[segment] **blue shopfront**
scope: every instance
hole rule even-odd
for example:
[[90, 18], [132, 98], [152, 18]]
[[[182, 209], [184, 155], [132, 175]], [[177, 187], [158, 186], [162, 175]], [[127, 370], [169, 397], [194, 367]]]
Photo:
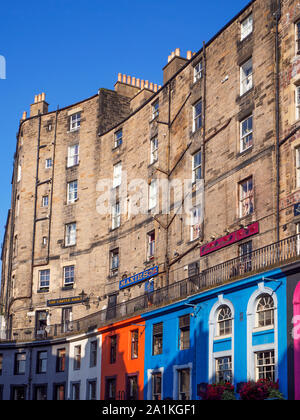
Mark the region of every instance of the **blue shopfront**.
[[237, 390], [243, 382], [265, 378], [279, 382], [281, 392], [287, 397], [287, 324], [286, 279], [280, 269], [254, 276], [194, 295], [177, 303], [145, 314], [145, 369], [144, 376], [145, 380], [144, 399], [197, 399], [199, 390], [208, 383], [231, 381]]

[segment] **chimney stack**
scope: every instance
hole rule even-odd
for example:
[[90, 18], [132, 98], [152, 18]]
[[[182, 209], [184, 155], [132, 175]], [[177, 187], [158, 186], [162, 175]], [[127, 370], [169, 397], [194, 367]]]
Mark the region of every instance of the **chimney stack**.
[[[128, 75], [124, 75], [118, 72], [118, 79], [115, 85], [115, 91], [122, 95], [127, 97], [132, 98], [143, 89], [146, 89], [153, 92], [157, 92], [158, 88], [158, 85], [148, 81], [142, 80], [133, 76]], [[159, 86], [159, 90], [160, 88], [162, 86]]]
[[163, 68], [163, 80], [164, 84], [169, 80], [176, 74], [178, 70], [184, 66], [189, 59], [180, 56], [180, 48], [176, 48], [174, 52], [173, 50], [170, 55], [168, 57], [168, 61], [167, 65]]
[[30, 107], [30, 117], [38, 115], [40, 112], [40, 114], [44, 114], [48, 113], [48, 108], [49, 104], [45, 101], [45, 94], [44, 92], [42, 93], [34, 96], [34, 102]]

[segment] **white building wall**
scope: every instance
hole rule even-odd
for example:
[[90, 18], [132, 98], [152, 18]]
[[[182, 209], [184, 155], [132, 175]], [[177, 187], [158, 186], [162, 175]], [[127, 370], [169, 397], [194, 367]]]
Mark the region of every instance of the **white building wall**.
[[[72, 399], [72, 383], [80, 383], [80, 400], [86, 400], [88, 397], [87, 393], [88, 391], [87, 386], [89, 381], [96, 380], [96, 399], [100, 400], [101, 360], [101, 352], [102, 336], [100, 334], [88, 337], [84, 335], [70, 341], [69, 356], [69, 364], [68, 387], [68, 399]], [[96, 365], [92, 367], [90, 366], [91, 354], [91, 342], [97, 341], [97, 361]], [[75, 370], [74, 367], [75, 346], [81, 346], [81, 358], [80, 369]]]

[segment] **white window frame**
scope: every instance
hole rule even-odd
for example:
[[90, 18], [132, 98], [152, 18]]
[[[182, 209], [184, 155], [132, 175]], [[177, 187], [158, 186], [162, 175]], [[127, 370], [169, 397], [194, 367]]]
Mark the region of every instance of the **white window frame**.
[[241, 41], [243, 40], [253, 32], [253, 14], [251, 13], [250, 15], [241, 22]]
[[[242, 218], [254, 213], [254, 186], [253, 177], [251, 176], [246, 179], [240, 182], [239, 185], [239, 217]], [[248, 212], [244, 214], [243, 206], [246, 201], [248, 199], [250, 204], [252, 200], [252, 212], [250, 206]], [[248, 189], [248, 184], [250, 183], [250, 179], [252, 184], [252, 190]], [[247, 182], [247, 190], [245, 194], [244, 189], [243, 187]]]
[[218, 369], [219, 365], [219, 361], [227, 359], [229, 360], [228, 365], [229, 363], [229, 369], [224, 369], [223, 372], [225, 371], [227, 372], [231, 372], [230, 377], [231, 377], [230, 381], [225, 381], [231, 383], [233, 382], [233, 378], [232, 359], [232, 355], [221, 355], [223, 356], [217, 357], [215, 359], [215, 382], [218, 383], [223, 382], [218, 379], [219, 372], [221, 372], [223, 371]]
[[[112, 276], [118, 274], [119, 268], [119, 261], [120, 263], [119, 256], [119, 248], [113, 249], [115, 250], [110, 251], [110, 275]], [[117, 264], [114, 263], [117, 261]]]
[[[114, 148], [120, 147], [122, 145], [123, 141], [123, 130], [122, 128], [118, 130], [117, 130], [114, 135]], [[121, 135], [118, 134], [122, 133], [121, 134]]]
[[[201, 150], [197, 152], [192, 156], [192, 181], [193, 183], [200, 179], [203, 179], [202, 174], [202, 152]], [[198, 170], [199, 168], [201, 171], [201, 177], [199, 178], [196, 177], [196, 174]], [[200, 154], [200, 163], [198, 164], [195, 163], [197, 155], [198, 157]]]
[[81, 115], [81, 113], [79, 112], [77, 113], [73, 113], [75, 114], [70, 115], [70, 131], [75, 131], [80, 129]]
[[52, 158], [47, 158], [45, 161], [45, 168], [48, 169], [52, 168], [52, 163], [53, 165]]
[[[203, 124], [203, 102], [201, 98], [198, 102], [193, 105], [193, 132], [194, 132], [201, 129]], [[197, 113], [197, 107], [200, 103], [201, 105], [201, 112], [199, 113]]]
[[[232, 334], [233, 322], [231, 309], [230, 308], [228, 305], [224, 305], [220, 306], [218, 311], [217, 314], [217, 331], [218, 337], [222, 337], [222, 338], [233, 335]], [[230, 333], [227, 334], [223, 333], [222, 332], [221, 327], [221, 323], [222, 325], [230, 321]], [[219, 319], [221, 311], [225, 309], [228, 309], [230, 314], [230, 317], [222, 319], [222, 320]]]
[[112, 230], [116, 229], [116, 228], [120, 227], [121, 220], [120, 203], [121, 202], [118, 202], [112, 205]]
[[[234, 378], [235, 366], [234, 367], [235, 353], [235, 333], [234, 335], [235, 328], [234, 324], [235, 316], [235, 310], [233, 304], [221, 294], [220, 294], [217, 301], [212, 308], [209, 317], [209, 378], [210, 384], [214, 382], [216, 374], [216, 359], [221, 358], [227, 357], [231, 356], [232, 366], [232, 378]], [[219, 311], [222, 306], [227, 306], [230, 308], [232, 316], [232, 335], [218, 337], [218, 317]], [[227, 337], [231, 340], [231, 350], [218, 351], [214, 351], [214, 344]]]
[[[256, 372], [255, 367], [256, 367], [255, 360], [256, 356], [255, 353], [262, 351], [268, 351], [275, 350], [275, 382], [278, 378], [278, 341], [278, 301], [277, 296], [274, 290], [269, 287], [266, 287], [264, 282], [257, 283], [257, 288], [252, 294], [248, 302], [246, 315], [247, 323], [247, 380], [250, 381], [255, 380], [255, 376]], [[265, 328], [259, 329], [256, 328], [256, 307], [259, 297], [264, 294], [268, 294], [273, 297], [274, 303], [274, 327], [270, 328], [274, 331], [274, 339], [273, 343], [268, 343], [257, 345], [253, 345], [253, 333], [256, 332], [269, 330], [269, 328]]]
[[203, 60], [201, 59], [198, 64], [194, 67], [194, 83], [201, 79], [203, 75]]
[[250, 59], [246, 61], [243, 65], [240, 66], [240, 94], [241, 96], [245, 94], [247, 92], [252, 89], [253, 85], [253, 63], [252, 56]]
[[49, 289], [50, 285], [50, 269], [46, 269], [44, 270], [39, 270], [39, 290], [48, 289]]
[[[299, 19], [296, 23], [295, 21], [295, 55], [299, 55], [300, 53], [300, 21]], [[298, 29], [298, 25], [299, 27], [299, 32]]]
[[300, 147], [299, 145], [296, 149], [295, 147], [295, 163], [296, 181], [296, 188], [300, 188]]
[[150, 160], [150, 164], [152, 164], [158, 160], [158, 137], [156, 136], [151, 139], [151, 143]]
[[159, 99], [157, 99], [152, 105], [152, 120], [154, 120], [154, 119], [159, 117]]
[[149, 186], [149, 207], [148, 205], [149, 210], [152, 210], [156, 208], [157, 204], [157, 180], [155, 179], [153, 180], [152, 180]]
[[[273, 377], [272, 381], [276, 382], [276, 364], [275, 349], [265, 350], [266, 349], [260, 351], [256, 351], [255, 354], [255, 380], [258, 381], [259, 379], [263, 379], [264, 378], [259, 378], [259, 367], [266, 367], [268, 366], [273, 367]], [[258, 356], [260, 353], [265, 354], [263, 355], [269, 354], [270, 357], [272, 357], [273, 361], [273, 363], [268, 364], [258, 365]], [[272, 354], [273, 352], [273, 356], [270, 356]], [[264, 360], [266, 359], [265, 357]]]
[[79, 145], [78, 143], [68, 147], [68, 151], [67, 166], [68, 168], [76, 165], [79, 164]]
[[164, 385], [163, 387], [164, 381], [164, 369], [162, 366], [161, 368], [153, 369], [148, 369], [147, 372], [147, 376], [148, 380], [147, 385], [147, 400], [154, 400], [153, 397], [154, 393], [153, 392], [153, 375], [159, 373], [161, 374], [161, 400], [165, 399], [164, 398]]
[[296, 120], [299, 120], [300, 118], [300, 86], [296, 86], [295, 89], [295, 116]]
[[[261, 330], [265, 329], [274, 328], [275, 318], [275, 304], [274, 300], [270, 294], [262, 294], [258, 296], [256, 304], [256, 311], [255, 328]], [[259, 326], [260, 317], [259, 319], [259, 314], [261, 313], [265, 313], [267, 312], [271, 312], [272, 314], [271, 318], [273, 322], [271, 324], [267, 325], [268, 324], [260, 325]], [[262, 298], [267, 298], [272, 299], [273, 303], [273, 306], [269, 308], [265, 309], [259, 311], [258, 308], [259, 303]]]
[[297, 236], [296, 243], [296, 247], [297, 255], [300, 255], [300, 222], [299, 222], [297, 223], [296, 224], [296, 232]]
[[42, 206], [43, 208], [47, 208], [49, 205], [49, 197], [48, 195], [44, 195], [42, 198]]
[[[240, 123], [240, 152], [243, 152], [253, 146], [253, 116], [252, 114], [246, 118], [242, 121]], [[244, 132], [244, 128], [246, 124], [246, 129]], [[251, 126], [249, 123], [251, 119]]]
[[[67, 286], [73, 285], [75, 281], [75, 266], [73, 265], [69, 265], [71, 266], [67, 266], [63, 267], [64, 284], [65, 288]], [[71, 269], [73, 273], [73, 276], [67, 276], [66, 274], [69, 269]], [[66, 280], [68, 279], [73, 279], [71, 280]]]
[[22, 167], [19, 163], [18, 165], [17, 176], [17, 182], [20, 182], [21, 181]]
[[[201, 218], [201, 208], [202, 207], [198, 206], [193, 208], [190, 210], [190, 241], [193, 241], [199, 239], [201, 234], [201, 222], [200, 224]], [[198, 232], [196, 236], [195, 234], [195, 231], [196, 227]]]
[[67, 204], [71, 204], [77, 201], [78, 197], [78, 181], [76, 180], [72, 181], [67, 183]]
[[189, 392], [189, 399], [193, 398], [192, 397], [192, 387], [193, 367], [193, 363], [189, 363], [184, 365], [173, 365], [173, 400], [180, 400], [179, 392], [180, 390], [180, 384], [179, 371], [184, 370], [189, 370], [190, 375]]
[[[148, 239], [147, 248], [147, 258], [148, 262], [149, 260], [154, 259], [155, 253], [155, 244], [156, 240], [155, 235], [155, 229], [147, 234], [147, 241]], [[154, 235], [154, 239], [153, 241], [151, 240], [152, 236], [153, 235]]]
[[113, 188], [119, 187], [121, 185], [122, 179], [122, 162], [119, 162], [113, 166]]
[[72, 223], [66, 224], [65, 229], [65, 246], [71, 246], [76, 245], [76, 222]]

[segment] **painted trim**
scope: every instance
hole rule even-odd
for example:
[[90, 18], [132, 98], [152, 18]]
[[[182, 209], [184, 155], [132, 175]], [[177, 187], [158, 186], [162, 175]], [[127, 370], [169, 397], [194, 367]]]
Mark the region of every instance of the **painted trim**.
[[147, 372], [147, 377], [148, 381], [147, 388], [147, 400], [152, 400], [152, 374], [155, 373], [161, 373], [161, 400], [163, 400], [164, 394], [163, 396], [164, 371], [164, 367], [159, 367], [161, 368], [153, 369], [148, 369]]
[[[209, 371], [209, 375], [208, 379], [209, 383], [213, 383], [215, 380], [215, 362], [216, 358], [225, 357], [231, 356], [232, 360], [232, 377], [234, 381], [234, 346], [235, 324], [234, 320], [235, 318], [235, 312], [233, 304], [228, 299], [224, 299], [223, 293], [218, 296], [218, 301], [214, 304], [210, 312], [209, 319], [209, 351], [208, 355], [209, 359], [208, 363]], [[226, 350], [219, 352], [214, 353], [214, 341], [218, 342], [222, 337], [217, 335], [217, 313], [220, 307], [225, 305], [230, 308], [232, 315], [232, 332], [231, 337], [227, 335], [223, 337], [227, 339], [231, 338], [231, 351]]]
[[[275, 380], [279, 379], [278, 378], [278, 301], [277, 296], [273, 289], [265, 286], [264, 282], [260, 282], [257, 289], [251, 296], [248, 302], [247, 311], [247, 381], [255, 380], [255, 354], [260, 351], [269, 351], [274, 350], [275, 356]], [[258, 297], [264, 294], [268, 294], [273, 298], [274, 302], [274, 343], [268, 343], [260, 345], [254, 346], [253, 343], [253, 333], [258, 332], [255, 331], [256, 325], [256, 308]], [[270, 329], [266, 326], [265, 332], [270, 331]]]
[[182, 365], [173, 365], [173, 400], [179, 400], [179, 392], [178, 385], [179, 381], [178, 380], [178, 371], [184, 369], [189, 369], [190, 371], [190, 385], [189, 387], [190, 399], [192, 399], [192, 380], [193, 368], [192, 370], [193, 365], [191, 362], [190, 363]]

